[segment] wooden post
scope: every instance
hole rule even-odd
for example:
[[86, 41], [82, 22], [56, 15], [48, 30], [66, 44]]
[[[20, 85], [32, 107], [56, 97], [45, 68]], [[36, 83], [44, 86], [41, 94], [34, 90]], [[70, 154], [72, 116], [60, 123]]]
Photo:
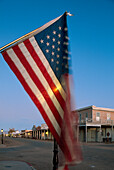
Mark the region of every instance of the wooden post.
[[86, 133], [85, 138], [86, 136], [86, 144], [87, 142], [87, 123], [85, 126]]
[[101, 125], [100, 127], [100, 143], [101, 141]]
[[58, 145], [56, 140], [55, 139], [54, 137], [54, 148], [53, 153], [54, 151], [53, 160], [53, 170], [57, 170], [58, 168]]

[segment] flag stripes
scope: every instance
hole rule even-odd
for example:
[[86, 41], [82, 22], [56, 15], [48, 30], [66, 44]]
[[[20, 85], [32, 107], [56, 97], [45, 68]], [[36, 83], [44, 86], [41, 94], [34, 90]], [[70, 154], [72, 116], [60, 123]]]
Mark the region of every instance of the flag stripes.
[[[39, 79], [35, 73], [39, 74], [40, 76], [41, 72], [40, 74], [36, 68], [36, 72], [33, 71], [32, 67], [31, 65], [30, 67], [30, 62], [32, 66], [32, 61], [30, 60], [28, 63], [29, 58], [31, 58], [31, 56], [27, 57], [27, 59], [26, 61], [26, 59], [23, 54], [21, 50], [18, 48], [21, 46], [17, 47], [19, 46], [14, 46], [16, 47], [13, 47], [14, 52], [18, 54], [18, 57], [21, 62], [22, 63], [23, 63], [24, 68], [25, 68], [33, 81], [39, 90], [41, 94], [42, 94], [46, 101], [52, 112], [53, 113], [54, 113], [56, 119], [59, 124], [61, 123], [61, 119], [60, 115], [54, 105], [51, 99], [50, 98], [50, 97], [47, 93], [46, 89], [44, 89], [44, 84], [43, 84], [44, 82], [42, 81], [43, 79], [41, 74], [41, 78], [39, 81]], [[33, 63], [34, 69], [35, 67], [35, 63]], [[42, 104], [43, 101], [40, 100]], [[25, 50], [24, 53], [25, 55]]]
[[[69, 126], [65, 128], [67, 128], [67, 133], [66, 135], [61, 133], [61, 127], [62, 121], [64, 117], [64, 112], [62, 108], [64, 108], [65, 102], [65, 95], [66, 95], [62, 87], [55, 76], [49, 65], [49, 64], [45, 58], [38, 57], [41, 56], [41, 50], [39, 53], [38, 43], [37, 46], [34, 37], [33, 37], [28, 40], [26, 40], [18, 45], [13, 47], [2, 54], [7, 62], [16, 75], [31, 98], [36, 105], [39, 110], [42, 114], [43, 118], [47, 122], [48, 119], [48, 125], [53, 135], [54, 133], [57, 140], [57, 141], [61, 147], [66, 149], [62, 151], [67, 154], [64, 154], [69, 158], [68, 160], [72, 161], [73, 156], [72, 154], [73, 152], [72, 147], [69, 147], [69, 143], [72, 143], [72, 136], [69, 132]], [[64, 136], [61, 142], [60, 138], [61, 135]], [[49, 81], [53, 83], [51, 85]], [[56, 83], [56, 81], [58, 86], [57, 88]], [[48, 64], [48, 68], [47, 70], [47, 66]], [[67, 140], [64, 139], [67, 138]], [[43, 69], [41, 68], [44, 67]]]
[[[69, 81], [70, 74], [72, 73], [71, 62], [71, 57], [69, 57], [68, 47], [69, 41], [68, 43], [68, 38], [66, 18], [66, 13], [61, 16], [49, 22], [43, 26], [39, 28], [19, 39], [18, 43], [13, 45], [1, 53], [6, 61], [19, 80], [30, 97], [42, 115], [50, 130], [52, 134], [56, 140], [64, 154], [66, 163], [76, 163], [77, 159], [76, 158], [76, 148], [79, 145], [75, 145], [76, 141], [74, 138], [74, 133], [73, 129], [72, 124], [73, 119], [71, 113], [71, 105]], [[77, 148], [78, 153], [81, 152]]]
[[66, 95], [60, 83], [54, 74], [54, 73], [51, 68], [43, 53], [37, 43], [34, 37], [32, 37], [28, 40], [30, 40], [31, 44], [33, 47], [36, 53], [39, 57], [39, 58], [43, 64], [45, 68], [47, 73], [48, 73], [48, 76], [49, 74], [53, 82], [56, 86], [56, 88], [60, 93], [64, 100], [66, 99]]
[[[46, 115], [47, 115], [46, 118], [49, 117], [49, 119], [51, 122], [51, 123], [56, 131], [56, 133], [57, 133], [59, 137], [60, 135], [60, 131], [61, 133], [60, 127], [55, 118], [47, 103], [45, 99], [42, 95], [38, 88], [36, 86], [31, 78], [24, 67], [23, 66], [18, 58], [14, 52], [13, 49], [8, 49], [10, 50], [7, 50], [6, 58], [3, 53], [3, 55], [7, 61], [9, 57], [11, 62], [12, 63], [14, 64], [10, 64], [12, 65], [10, 66], [15, 65], [15, 71], [13, 72], [17, 72], [17, 69], [20, 74], [21, 75], [17, 74], [19, 75], [18, 78], [20, 81], [23, 78], [22, 82], [21, 82], [25, 89], [27, 89], [29, 86], [29, 90], [32, 91], [32, 95], [30, 92], [30, 97], [33, 96], [33, 101], [37, 99], [37, 102], [35, 103], [38, 108], [39, 104], [38, 106], [39, 102], [41, 107], [42, 105], [43, 110], [44, 110]], [[38, 101], [38, 105], [37, 103]], [[47, 112], [48, 114], [46, 114]]]
[[[23, 56], [21, 55], [22, 56], [22, 60], [24, 60], [24, 58], [25, 55], [26, 61], [24, 62], [24, 66], [26, 63], [26, 66], [30, 65], [32, 67], [28, 70], [29, 74], [32, 74], [36, 74], [35, 79], [35, 80], [38, 79], [40, 80], [34, 84], [37, 84], [39, 86], [39, 85], [41, 81], [41, 87], [40, 86], [39, 89], [41, 88], [42, 89], [42, 94], [45, 94], [48, 99], [52, 98], [50, 99], [52, 99], [51, 102], [53, 102], [53, 104], [51, 103], [50, 107], [51, 106], [52, 107], [54, 103], [54, 108], [55, 106], [56, 108], [59, 113], [62, 119], [63, 117], [63, 112], [64, 112], [60, 105], [60, 104], [56, 98], [55, 95], [49, 85], [46, 79], [47, 78], [44, 78], [43, 74], [37, 66], [35, 62], [27, 49], [24, 44], [25, 43], [21, 43], [20, 45], [19, 43], [19, 47], [23, 55], [24, 54], [24, 56]], [[32, 73], [31, 73], [30, 69], [32, 70], [33, 69]], [[30, 46], [29, 48], [31, 48]], [[18, 54], [18, 51], [17, 52]]]

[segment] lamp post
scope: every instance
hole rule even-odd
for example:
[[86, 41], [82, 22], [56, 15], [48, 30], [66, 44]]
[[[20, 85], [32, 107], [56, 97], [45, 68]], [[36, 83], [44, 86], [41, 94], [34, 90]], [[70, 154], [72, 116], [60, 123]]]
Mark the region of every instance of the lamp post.
[[1, 142], [3, 145], [3, 129], [1, 129], [2, 136], [1, 138]]
[[53, 170], [57, 170], [58, 168], [58, 145], [56, 140], [55, 139], [54, 137], [54, 148], [53, 153], [54, 151], [53, 160]]

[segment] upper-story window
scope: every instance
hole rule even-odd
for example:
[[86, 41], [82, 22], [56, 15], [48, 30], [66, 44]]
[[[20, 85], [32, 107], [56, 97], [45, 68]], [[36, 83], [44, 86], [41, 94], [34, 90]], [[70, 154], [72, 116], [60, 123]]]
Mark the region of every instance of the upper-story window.
[[107, 120], [111, 120], [111, 116], [110, 113], [107, 113]]
[[88, 120], [88, 112], [86, 112], [86, 120]]
[[88, 112], [86, 112], [86, 118], [88, 118]]
[[99, 121], [100, 119], [100, 112], [97, 112], [96, 115], [96, 120]]
[[80, 114], [79, 117], [80, 115], [79, 119], [81, 122], [81, 112]]

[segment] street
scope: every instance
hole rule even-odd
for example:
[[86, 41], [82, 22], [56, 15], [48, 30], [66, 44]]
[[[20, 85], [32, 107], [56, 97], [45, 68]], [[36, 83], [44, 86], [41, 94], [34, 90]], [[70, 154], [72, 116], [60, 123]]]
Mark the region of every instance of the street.
[[[0, 161], [21, 161], [30, 163], [36, 170], [52, 170], [53, 168], [53, 162], [52, 164], [53, 158], [53, 141], [45, 141], [29, 139], [21, 138], [12, 138], [6, 137], [5, 139], [4, 137], [4, 142], [3, 146], [0, 142]], [[109, 144], [101, 143], [82, 143], [81, 145], [83, 153], [83, 162], [78, 165], [74, 167], [71, 167], [68, 169], [73, 170], [90, 170], [88, 169], [102, 170], [106, 169], [109, 170], [113, 170], [114, 168], [114, 143]], [[1, 142], [1, 138], [0, 140]]]

